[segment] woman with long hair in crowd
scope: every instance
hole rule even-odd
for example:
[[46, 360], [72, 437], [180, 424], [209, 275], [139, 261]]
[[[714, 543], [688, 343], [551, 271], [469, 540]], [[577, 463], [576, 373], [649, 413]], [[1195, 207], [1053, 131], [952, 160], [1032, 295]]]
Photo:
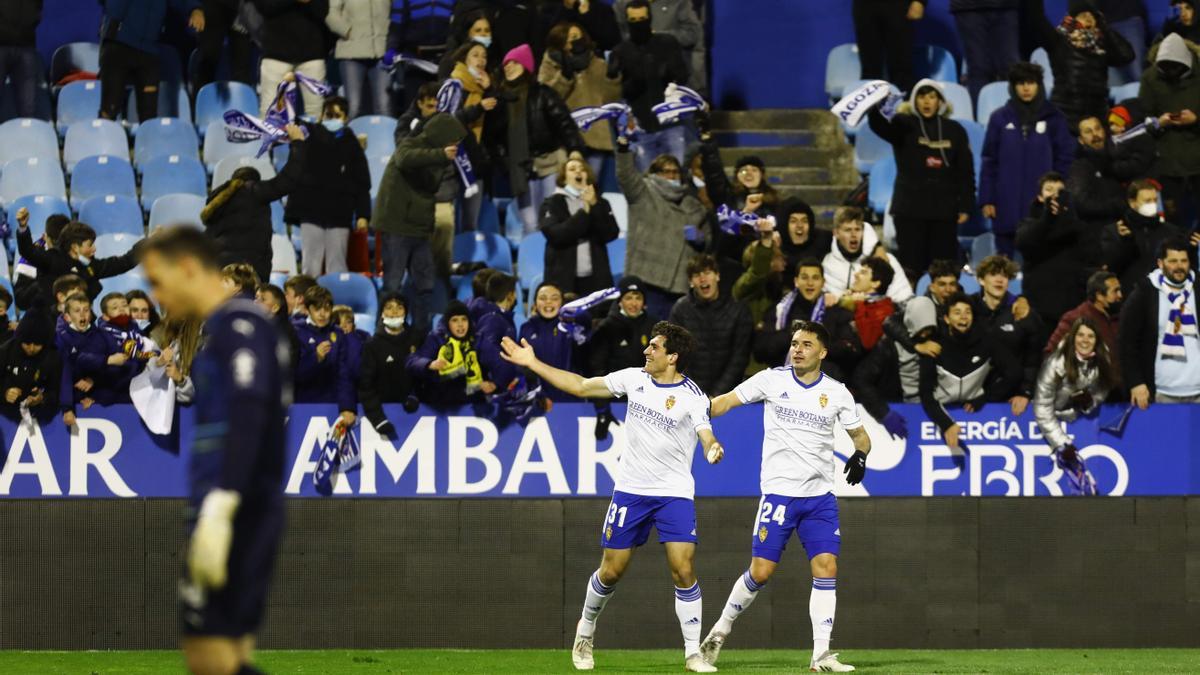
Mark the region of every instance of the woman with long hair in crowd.
[[594, 172], [581, 155], [573, 155], [563, 166], [557, 176], [557, 190], [543, 202], [540, 212], [540, 227], [546, 238], [544, 281], [554, 285], [564, 293], [572, 293], [581, 296], [612, 286], [613, 282], [606, 245], [619, 237], [619, 229], [608, 201], [600, 195]]

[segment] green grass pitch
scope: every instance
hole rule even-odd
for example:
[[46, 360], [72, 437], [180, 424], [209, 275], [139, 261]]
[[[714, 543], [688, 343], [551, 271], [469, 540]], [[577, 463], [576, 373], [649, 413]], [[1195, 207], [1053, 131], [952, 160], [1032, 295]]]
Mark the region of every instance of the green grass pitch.
[[[1200, 670], [1200, 649], [926, 650], [870, 650], [842, 649], [842, 659], [865, 673], [1155, 673], [1194, 673]], [[486, 673], [538, 674], [573, 672], [567, 650], [315, 650], [311, 651], [261, 651], [255, 664], [273, 675], [291, 674]], [[30, 652], [0, 651], [0, 672], [13, 674], [98, 675], [154, 675], [183, 672], [181, 656], [177, 652], [159, 651], [101, 652]], [[810, 652], [793, 650], [732, 650], [724, 652], [718, 664], [722, 673], [772, 674], [805, 672]], [[596, 650], [597, 673], [670, 673], [683, 671], [683, 659], [679, 650]]]

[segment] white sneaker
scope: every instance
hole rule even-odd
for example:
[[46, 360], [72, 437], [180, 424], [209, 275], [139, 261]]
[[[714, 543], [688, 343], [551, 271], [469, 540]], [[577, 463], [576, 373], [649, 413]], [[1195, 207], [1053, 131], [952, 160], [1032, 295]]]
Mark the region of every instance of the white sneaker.
[[720, 651], [728, 635], [728, 633], [718, 632], [714, 626], [700, 645], [701, 655], [708, 664], [715, 664], [718, 659]]
[[820, 657], [810, 663], [810, 672], [850, 672], [855, 671], [855, 667], [850, 665], [841, 663], [838, 659], [838, 654], [827, 651]]
[[577, 624], [577, 629], [572, 650], [572, 661], [576, 670], [591, 670], [594, 668], [593, 647], [593, 637], [586, 637], [581, 635], [579, 631], [579, 624]]
[[702, 655], [698, 653], [686, 657], [685, 668], [686, 672], [709, 673], [719, 672], [717, 668], [706, 661]]

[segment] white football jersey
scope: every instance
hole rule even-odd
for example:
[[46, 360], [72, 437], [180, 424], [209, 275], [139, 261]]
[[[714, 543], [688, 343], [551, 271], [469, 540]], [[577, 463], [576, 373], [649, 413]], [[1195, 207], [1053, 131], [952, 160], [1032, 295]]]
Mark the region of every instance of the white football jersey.
[[648, 496], [694, 498], [694, 481], [691, 468], [699, 431], [711, 428], [709, 413], [710, 401], [695, 383], [685, 377], [681, 382], [669, 385], [659, 384], [641, 368], [629, 368], [607, 374], [604, 379], [609, 391], [616, 397], [625, 396], [628, 400], [625, 422], [625, 445], [615, 483], [615, 491]]
[[833, 491], [834, 482], [834, 424], [837, 419], [846, 430], [862, 427], [853, 397], [843, 384], [822, 373], [816, 382], [806, 386], [797, 379], [792, 368], [785, 366], [759, 372], [735, 388], [734, 392], [743, 404], [764, 401], [763, 423], [764, 429], [760, 483], [762, 493], [794, 497], [820, 496]]

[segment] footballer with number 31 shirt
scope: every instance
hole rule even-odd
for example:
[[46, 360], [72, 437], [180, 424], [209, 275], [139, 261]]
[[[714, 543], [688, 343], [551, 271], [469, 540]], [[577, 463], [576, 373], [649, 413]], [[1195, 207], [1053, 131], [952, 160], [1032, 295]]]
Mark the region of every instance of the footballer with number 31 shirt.
[[813, 580], [809, 604], [814, 643], [810, 669], [815, 672], [850, 672], [855, 668], [839, 661], [836, 654], [829, 651], [836, 605], [837, 557], [840, 551], [840, 532], [837, 501], [834, 495], [834, 425], [839, 422], [852, 439], [856, 451], [845, 466], [847, 484], [856, 485], [863, 479], [871, 443], [857, 412], [855, 401], [845, 386], [820, 371], [831, 338], [822, 324], [799, 320], [792, 325], [791, 365], [760, 371], [731, 391], [713, 399], [711, 414], [715, 418], [740, 405], [762, 402], [764, 431], [760, 482], [762, 495], [755, 517], [752, 535], [752, 559], [749, 569], [736, 581], [720, 617], [700, 647], [707, 663], [714, 665], [737, 617], [746, 610], [773, 574], [794, 531], [809, 557]]

